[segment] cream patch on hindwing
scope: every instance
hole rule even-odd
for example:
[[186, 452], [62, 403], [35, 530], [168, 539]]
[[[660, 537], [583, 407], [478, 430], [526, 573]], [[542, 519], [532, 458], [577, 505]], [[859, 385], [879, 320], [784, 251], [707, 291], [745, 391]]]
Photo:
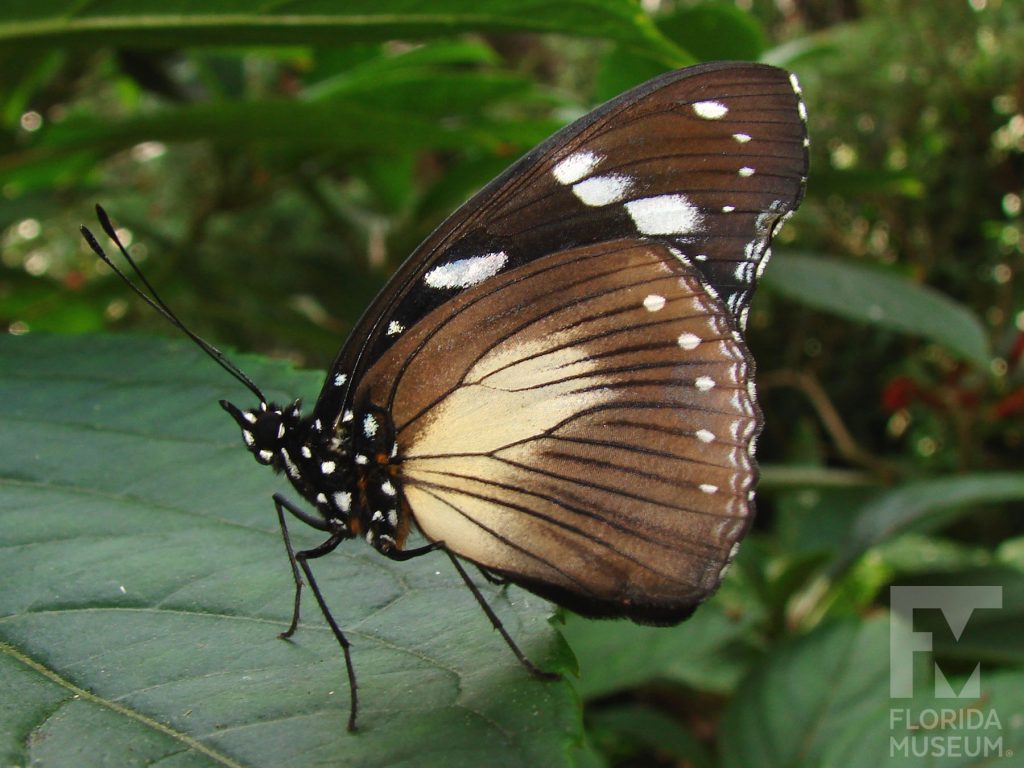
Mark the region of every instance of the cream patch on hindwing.
[[604, 176], [596, 176], [588, 178], [573, 185], [572, 189], [577, 198], [587, 205], [593, 207], [604, 206], [622, 200], [633, 186], [632, 180], [626, 176], [615, 174]]
[[704, 218], [700, 211], [686, 196], [679, 194], [670, 194], [632, 200], [625, 203], [625, 208], [632, 219], [639, 233], [647, 235], [689, 234], [704, 231]]
[[430, 287], [439, 289], [452, 288], [467, 288], [480, 283], [498, 273], [507, 263], [508, 257], [504, 250], [458, 260], [438, 266], [426, 273], [423, 281]]
[[708, 100], [694, 103], [692, 107], [697, 116], [709, 120], [718, 120], [725, 116], [728, 112], [728, 107], [720, 102]]
[[589, 175], [604, 157], [588, 151], [580, 151], [568, 156], [555, 165], [552, 170], [552, 174], [558, 182], [564, 185], [573, 184]]

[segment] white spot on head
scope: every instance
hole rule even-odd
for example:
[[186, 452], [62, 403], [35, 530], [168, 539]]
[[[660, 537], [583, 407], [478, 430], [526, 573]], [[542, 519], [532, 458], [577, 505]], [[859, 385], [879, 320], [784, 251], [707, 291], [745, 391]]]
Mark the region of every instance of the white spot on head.
[[698, 208], [683, 195], [663, 195], [629, 201], [624, 205], [640, 233], [648, 235], [684, 234], [703, 231], [703, 217]]
[[285, 435], [285, 427], [283, 422], [278, 425], [277, 438], [278, 440], [282, 439]]
[[666, 303], [666, 299], [662, 296], [655, 294], [650, 294], [643, 300], [643, 305], [649, 312], [656, 312], [662, 309]]
[[369, 414], [365, 416], [363, 423], [363, 428], [364, 434], [368, 437], [372, 437], [378, 432], [378, 422], [373, 416]]
[[727, 106], [717, 101], [702, 101], [697, 102], [692, 105], [694, 112], [703, 119], [716, 120], [725, 116], [728, 112]]
[[333, 496], [335, 505], [343, 512], [349, 512], [351, 508], [351, 492], [336, 492]]
[[266, 461], [270, 461], [273, 457], [273, 453], [268, 450], [261, 450], [258, 455], [262, 460]]
[[244, 442], [250, 447], [254, 445], [255, 441], [253, 433], [247, 430], [243, 430], [242, 434]]
[[504, 267], [508, 258], [506, 252], [500, 251], [458, 260], [436, 267], [428, 272], [424, 277], [424, 281], [428, 286], [439, 289], [446, 288], [466, 288], [480, 283], [496, 274]]
[[301, 453], [303, 457], [308, 459], [312, 457], [312, 452], [309, 446], [304, 445], [301, 449]]
[[589, 151], [581, 151], [568, 156], [555, 165], [552, 170], [552, 174], [558, 182], [565, 185], [572, 184], [587, 176], [603, 158]]
[[389, 496], [395, 496], [396, 492], [395, 488], [391, 482], [386, 480], [381, 483], [380, 489], [381, 487], [382, 492]]
[[702, 484], [698, 487], [703, 493], [708, 494], [715, 494], [718, 490], [718, 486], [711, 484]]
[[321, 466], [321, 470], [322, 474], [327, 475], [333, 474], [336, 468], [336, 462], [330, 460], [322, 462]]
[[701, 343], [701, 339], [697, 335], [690, 332], [684, 332], [677, 339], [679, 346], [685, 350], [693, 350]]
[[389, 324], [387, 330], [387, 335], [391, 336], [399, 334], [404, 330], [404, 326], [397, 321], [393, 320]]
[[702, 442], [707, 443], [712, 443], [715, 439], [715, 435], [708, 430], [704, 429], [699, 429], [695, 434], [698, 439]]
[[709, 391], [715, 387], [715, 380], [709, 376], [702, 376], [696, 379], [695, 384], [696, 388], [701, 391]]
[[347, 380], [347, 374], [343, 373], [338, 373], [334, 378], [333, 382], [334, 386], [342, 386]]
[[755, 169], [751, 167], [745, 166], [740, 168], [738, 172], [739, 176], [744, 177], [749, 177], [755, 174]]
[[374, 522], [380, 522], [384, 520], [384, 515], [379, 509], [372, 514], [371, 520]]
[[632, 187], [633, 182], [629, 177], [615, 174], [611, 175], [592, 177], [573, 185], [572, 189], [577, 198], [589, 206], [603, 206], [622, 200]]
[[257, 420], [256, 415], [250, 411], [245, 411], [247, 412], [243, 412], [243, 417], [247, 422], [251, 424], [255, 424]]
[[722, 211], [723, 213], [727, 213], [735, 211], [735, 206], [730, 205], [726, 205], [722, 207]]
[[751, 136], [747, 134], [741, 133], [733, 134], [733, 138], [738, 142], [742, 144], [751, 141]]
[[351, 410], [346, 410], [343, 412], [342, 421], [344, 423], [351, 422], [355, 416]]

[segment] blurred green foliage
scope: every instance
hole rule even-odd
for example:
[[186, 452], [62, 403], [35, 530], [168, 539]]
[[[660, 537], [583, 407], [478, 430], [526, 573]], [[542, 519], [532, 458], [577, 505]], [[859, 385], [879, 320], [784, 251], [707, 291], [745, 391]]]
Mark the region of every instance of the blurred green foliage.
[[[903, 583], [969, 583], [980, 567], [1019, 582], [1024, 550], [1024, 281], [1024, 5], [1007, 0], [918, 3], [907, 0], [676, 2], [579, 1], [550, 6], [454, 0], [431, 4], [380, 2], [333, 15], [299, 2], [287, 17], [233, 14], [227, 0], [204, 11], [147, 0], [108, 15], [78, 17], [53, 3], [0, 10], [0, 225], [0, 318], [11, 334], [166, 328], [91, 256], [76, 233], [97, 201], [109, 209], [163, 297], [202, 335], [237, 347], [325, 367], [360, 313], [401, 260], [455, 207], [533, 144], [595, 104], [665, 69], [715, 57], [760, 59], [798, 72], [810, 113], [812, 168], [808, 199], [784, 232], [753, 307], [749, 331], [767, 423], [759, 454], [764, 469], [758, 525], [720, 594], [680, 628], [659, 630], [570, 619], [565, 631], [581, 662], [595, 765], [741, 765], [760, 735], [752, 707], [784, 704], [735, 697], [737, 689], [768, 697], [763, 679], [782, 673], [821, 675], [801, 649], [817, 648], [827, 661], [848, 643], [878, 645], [873, 618], [886, 607], [888, 586]], [[974, 639], [978, 655], [1001, 667], [1002, 700], [1023, 683], [1020, 653], [1008, 653], [995, 633]], [[815, 746], [800, 754], [771, 754], [764, 765], [811, 765], [839, 754]], [[1008, 606], [1009, 633], [1024, 636], [1022, 605]], [[785, 736], [800, 739], [799, 722]]]

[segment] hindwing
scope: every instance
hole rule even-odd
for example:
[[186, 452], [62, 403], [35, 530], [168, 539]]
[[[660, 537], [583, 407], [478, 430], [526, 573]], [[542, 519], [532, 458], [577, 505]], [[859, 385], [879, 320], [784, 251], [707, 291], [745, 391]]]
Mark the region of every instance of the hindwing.
[[355, 397], [357, 412], [378, 407], [390, 412], [398, 448], [393, 460], [407, 509], [428, 540], [443, 541], [452, 552], [586, 614], [627, 616], [644, 622], [678, 621], [714, 590], [751, 518], [756, 469], [750, 452], [761, 422], [750, 384], [754, 371], [727, 308], [705, 290], [701, 273], [677, 252], [657, 242], [627, 239], [559, 251], [505, 272], [464, 291], [405, 332], [363, 377]]

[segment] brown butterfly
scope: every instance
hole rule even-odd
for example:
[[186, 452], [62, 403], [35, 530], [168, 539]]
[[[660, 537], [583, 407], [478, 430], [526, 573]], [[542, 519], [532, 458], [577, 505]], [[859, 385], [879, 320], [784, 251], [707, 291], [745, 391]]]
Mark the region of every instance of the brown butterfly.
[[[681, 621], [716, 589], [752, 519], [756, 467], [753, 448], [762, 423], [753, 387], [753, 362], [741, 335], [752, 290], [768, 259], [771, 237], [802, 200], [808, 168], [806, 113], [795, 77], [775, 67], [743, 63], [713, 63], [667, 73], [616, 98], [560, 131], [509, 168], [441, 225], [398, 270], [339, 352], [312, 413], [268, 402], [258, 387], [218, 351], [184, 327], [138, 271], [100, 208], [100, 222], [135, 270], [149, 295], [118, 270], [126, 282], [256, 395], [259, 406], [245, 410], [222, 400], [256, 460], [286, 475], [307, 506], [274, 498], [297, 589], [289, 637], [297, 628], [303, 574], [345, 654], [351, 692], [350, 729], [355, 725], [358, 698], [349, 644], [326, 605], [309, 563], [357, 536], [391, 559], [404, 560], [438, 550], [447, 554], [496, 628], [531, 672], [546, 677], [520, 652], [470, 579], [460, 559], [588, 616], [628, 618], [641, 623], [667, 624]], [[327, 534], [320, 546], [296, 553], [288, 536], [287, 514]], [[407, 536], [415, 526], [429, 543], [407, 550]], [[82, 229], [93, 250], [110, 263], [88, 230]]]

